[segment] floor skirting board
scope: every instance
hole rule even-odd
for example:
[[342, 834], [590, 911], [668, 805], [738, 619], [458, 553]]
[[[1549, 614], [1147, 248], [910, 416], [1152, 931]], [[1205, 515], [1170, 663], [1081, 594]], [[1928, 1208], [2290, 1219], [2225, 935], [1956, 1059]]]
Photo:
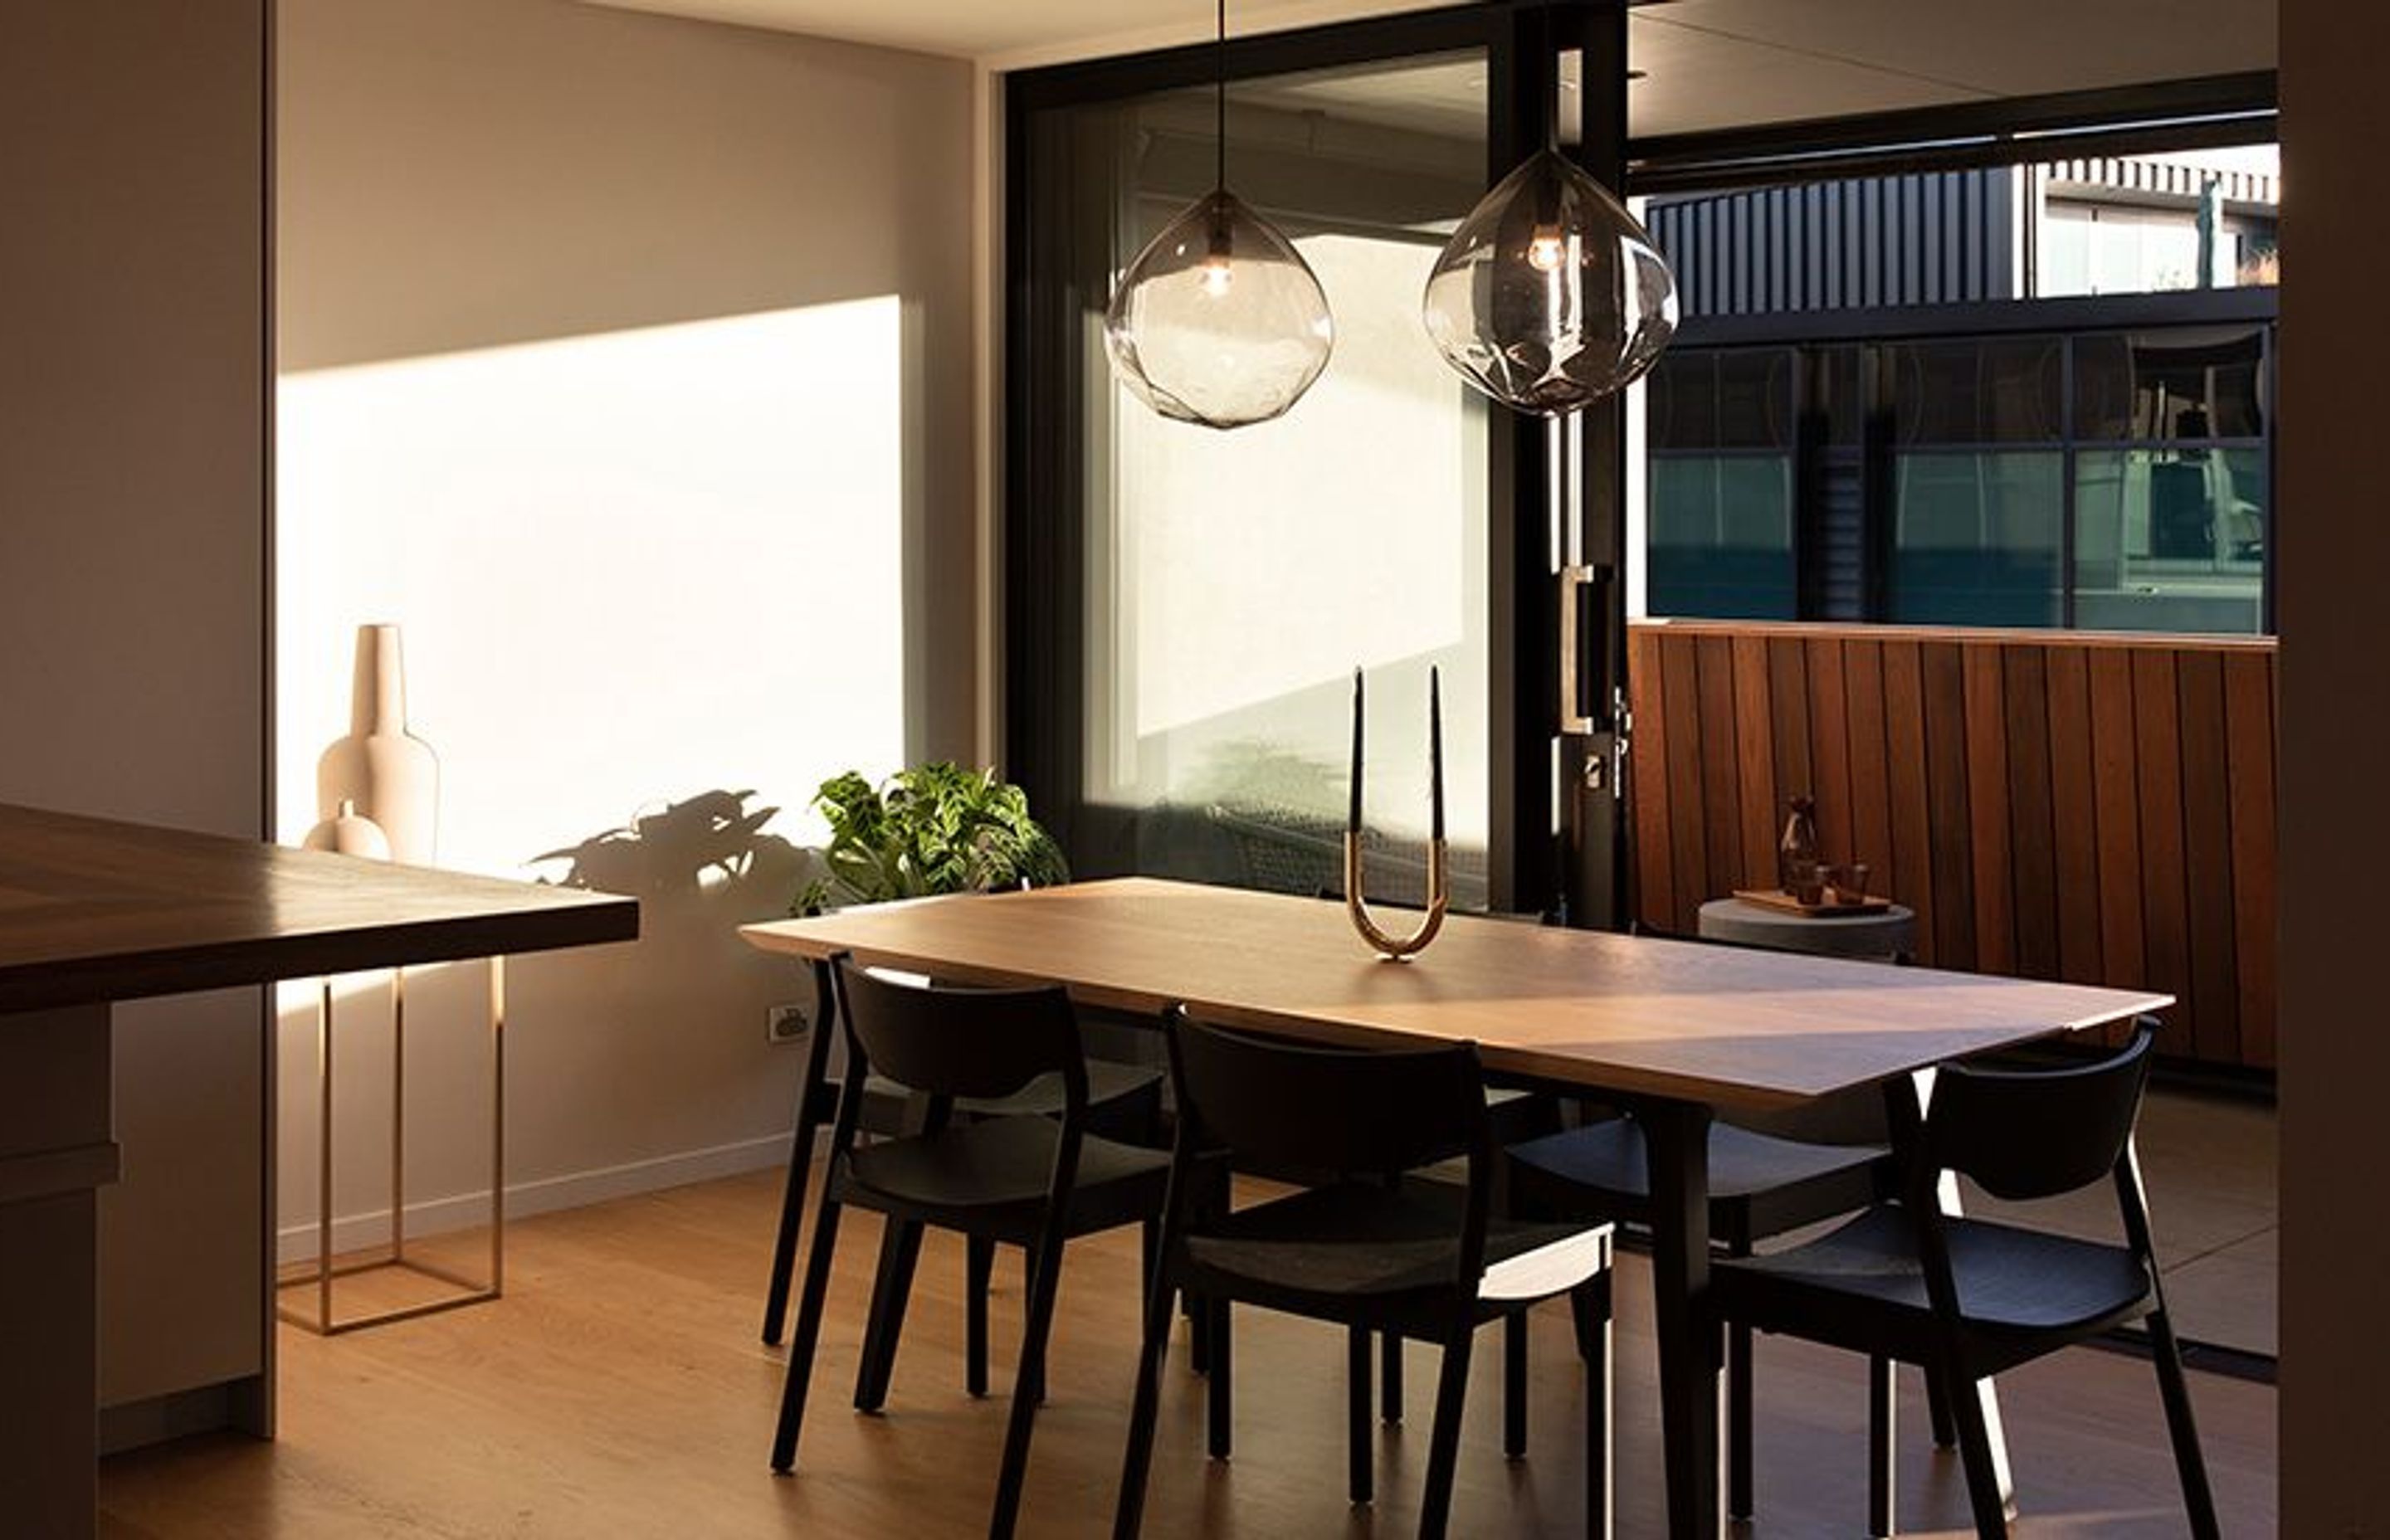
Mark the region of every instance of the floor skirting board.
[[[508, 1221], [736, 1174], [780, 1163], [787, 1159], [790, 1134], [783, 1131], [750, 1140], [507, 1185], [506, 1213]], [[476, 1190], [407, 1203], [405, 1227], [409, 1238], [482, 1227], [489, 1220], [486, 1190]], [[384, 1207], [337, 1216], [331, 1242], [336, 1255], [379, 1247], [389, 1239], [390, 1210]], [[276, 1238], [278, 1266], [312, 1261], [317, 1252], [318, 1226], [311, 1220], [281, 1226]]]

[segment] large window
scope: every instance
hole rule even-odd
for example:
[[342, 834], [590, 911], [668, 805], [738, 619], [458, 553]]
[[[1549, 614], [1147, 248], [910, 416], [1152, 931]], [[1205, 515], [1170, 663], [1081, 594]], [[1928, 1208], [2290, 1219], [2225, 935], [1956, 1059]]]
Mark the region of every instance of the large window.
[[1813, 181], [1748, 142], [1707, 175], [1757, 176], [1757, 185], [1706, 186], [1682, 165], [1659, 171], [1645, 218], [1676, 269], [1685, 320], [1676, 347], [1650, 378], [1644, 486], [1646, 607], [1657, 615], [2223, 633], [2266, 629], [2270, 512], [2269, 397], [2281, 160], [2274, 144], [2154, 151], [2121, 137], [2104, 143], [2124, 152], [2060, 161], [1913, 169], [1934, 157], [1912, 145], [1898, 172]]
[[[2080, 329], [1754, 348], [1689, 346], [1672, 354], [1651, 377], [1647, 482], [1649, 610], [1658, 615], [1870, 620], [1911, 623], [2242, 634], [2265, 631], [2270, 498], [2268, 420], [2270, 321], [2095, 329], [2087, 302], [2069, 300], [2026, 312], [2079, 324]], [[1794, 422], [1789, 435], [1772, 425], [1781, 411]]]

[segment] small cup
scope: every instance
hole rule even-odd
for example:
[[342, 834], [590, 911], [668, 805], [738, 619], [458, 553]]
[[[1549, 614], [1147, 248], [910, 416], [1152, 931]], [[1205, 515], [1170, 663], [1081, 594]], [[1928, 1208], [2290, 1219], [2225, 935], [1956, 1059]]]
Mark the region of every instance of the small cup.
[[1825, 867], [1824, 874], [1829, 899], [1835, 904], [1855, 905], [1865, 901], [1869, 897], [1867, 890], [1870, 868], [1866, 863], [1855, 862], [1848, 864]]
[[1816, 905], [1824, 901], [1826, 870], [1820, 864], [1811, 860], [1796, 859], [1785, 863], [1784, 877], [1787, 892], [1802, 905]]

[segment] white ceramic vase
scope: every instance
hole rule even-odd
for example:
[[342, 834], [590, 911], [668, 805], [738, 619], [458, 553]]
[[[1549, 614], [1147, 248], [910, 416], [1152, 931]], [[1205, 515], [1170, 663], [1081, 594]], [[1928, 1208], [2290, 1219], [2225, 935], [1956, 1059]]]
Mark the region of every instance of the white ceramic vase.
[[351, 814], [371, 821], [388, 841], [390, 857], [402, 865], [431, 866], [435, 855], [439, 766], [431, 747], [407, 732], [400, 627], [391, 623], [360, 626], [356, 640], [351, 732], [326, 748], [317, 766], [319, 820], [338, 821], [345, 802]]

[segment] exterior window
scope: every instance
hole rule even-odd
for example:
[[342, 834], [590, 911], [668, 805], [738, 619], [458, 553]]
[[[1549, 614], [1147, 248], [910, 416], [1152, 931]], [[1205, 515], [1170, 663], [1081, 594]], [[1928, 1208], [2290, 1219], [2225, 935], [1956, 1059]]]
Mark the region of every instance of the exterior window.
[[1676, 270], [1686, 325], [1649, 386], [1644, 484], [1646, 609], [1664, 616], [2230, 633], [2262, 632], [2269, 618], [2271, 380], [2281, 176], [2278, 146], [2250, 144], [1650, 195], [1645, 220]]
[[1655, 613], [1735, 618], [1792, 619], [1797, 613], [1792, 461], [1793, 350], [1771, 349], [1684, 353], [1667, 359], [1652, 373], [1649, 397], [1650, 424], [1648, 606]]
[[1916, 343], [1886, 349], [1884, 366], [1895, 430], [1886, 619], [1906, 622], [1978, 625], [2048, 626], [2063, 623], [2063, 457], [2058, 447], [2062, 430], [2063, 341], [2050, 338]]
[[1896, 466], [1889, 620], [1909, 623], [2043, 627], [2062, 624], [2062, 456], [2057, 451], [1932, 451], [1902, 453]]
[[1792, 348], [1685, 349], [1655, 371], [1650, 397], [1648, 595], [1651, 613], [1715, 618], [1873, 620], [1924, 624], [2242, 634], [2264, 631], [2271, 504], [2267, 323], [2038, 336], [1927, 339], [1890, 343], [1827, 341]]

